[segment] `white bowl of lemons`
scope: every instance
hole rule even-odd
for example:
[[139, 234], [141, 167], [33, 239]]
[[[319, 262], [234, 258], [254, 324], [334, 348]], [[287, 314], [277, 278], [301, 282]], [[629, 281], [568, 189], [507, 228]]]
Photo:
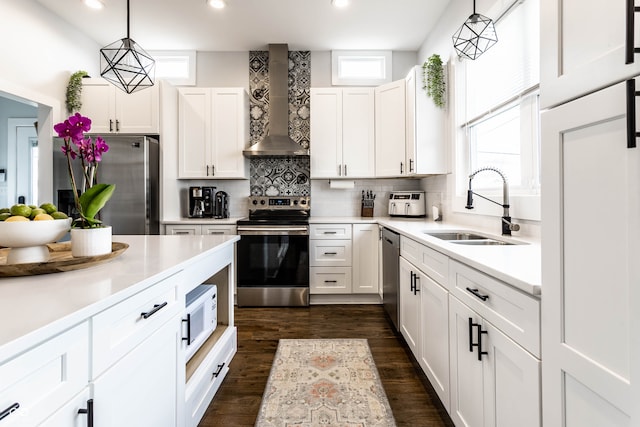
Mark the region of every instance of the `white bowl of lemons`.
[[7, 264], [46, 262], [49, 258], [49, 251], [46, 244], [58, 241], [69, 231], [72, 220], [63, 213], [57, 211], [55, 206], [49, 203], [45, 203], [38, 207], [17, 204], [9, 208], [1, 209], [5, 212], [0, 212], [0, 246], [10, 248], [7, 257]]

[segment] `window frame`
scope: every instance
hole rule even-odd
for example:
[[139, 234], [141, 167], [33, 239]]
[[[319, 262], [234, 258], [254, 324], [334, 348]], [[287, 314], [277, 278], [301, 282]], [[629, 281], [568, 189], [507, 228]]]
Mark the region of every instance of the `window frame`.
[[160, 51], [149, 51], [148, 53], [153, 57], [156, 62], [161, 62], [163, 58], [171, 58], [180, 57], [185, 58], [188, 62], [188, 77], [184, 78], [158, 77], [161, 79], [177, 86], [196, 86], [196, 80], [197, 56], [195, 50], [184, 51], [182, 50], [164, 50]]
[[[391, 82], [392, 80], [392, 51], [364, 50], [365, 51], [345, 50], [333, 50], [331, 53], [332, 79], [332, 85], [337, 86], [375, 86]], [[384, 76], [380, 78], [351, 78], [341, 77], [340, 72], [340, 64], [343, 60], [354, 59], [379, 58], [383, 60]]]

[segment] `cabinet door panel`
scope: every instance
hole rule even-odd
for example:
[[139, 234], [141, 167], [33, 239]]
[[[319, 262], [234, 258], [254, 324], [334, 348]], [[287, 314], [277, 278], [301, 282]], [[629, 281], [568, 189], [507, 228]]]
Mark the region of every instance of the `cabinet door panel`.
[[248, 132], [246, 103], [244, 90], [232, 89], [214, 89], [212, 98], [213, 106], [213, 118], [211, 126], [212, 132], [212, 168], [211, 175], [215, 178], [244, 178], [246, 174], [247, 160], [243, 155], [242, 151], [248, 143], [249, 137]]
[[541, 362], [494, 327], [485, 321], [482, 328], [488, 332], [483, 337], [483, 346], [482, 351], [489, 353], [482, 356], [484, 371], [485, 424], [489, 426], [504, 427], [516, 426], [521, 427], [541, 427], [540, 384], [540, 368]]
[[375, 176], [375, 123], [374, 92], [373, 88], [352, 88], [343, 90], [342, 101], [342, 129], [343, 175], [349, 177], [367, 178]]
[[328, 178], [342, 176], [342, 146], [343, 142], [342, 133], [343, 122], [342, 117], [343, 113], [342, 106], [342, 90], [331, 88], [311, 89], [311, 107], [312, 113], [310, 117], [311, 123], [310, 146], [311, 178]]
[[[542, 160], [545, 165], [543, 202], [542, 267], [545, 294], [542, 302], [544, 351], [543, 380], [544, 425], [560, 424], [564, 419], [581, 419], [579, 405], [569, 404], [579, 402], [587, 394], [580, 391], [585, 388], [591, 391], [591, 400], [599, 400], [598, 408], [612, 405], [627, 416], [633, 411], [632, 386], [639, 378], [630, 367], [633, 363], [630, 307], [638, 305], [630, 302], [640, 280], [639, 256], [640, 228], [637, 223], [640, 216], [640, 148], [626, 149], [625, 84], [619, 84], [542, 113]], [[615, 227], [596, 226], [606, 218], [612, 218]], [[595, 200], [586, 209], [584, 200]], [[585, 230], [589, 237], [585, 242]]]
[[477, 328], [473, 328], [471, 338], [469, 331], [469, 319], [479, 325], [481, 318], [450, 294], [449, 298], [450, 318], [449, 322], [450, 346], [450, 380], [451, 390], [450, 415], [456, 427], [473, 427], [484, 426], [484, 402], [483, 369], [482, 362], [478, 360], [476, 347], [470, 352], [470, 339], [476, 342], [475, 333]]
[[154, 86], [131, 94], [128, 94], [114, 87], [115, 95], [115, 119], [117, 120], [116, 131], [122, 133], [158, 133], [159, 129], [158, 123], [159, 119], [158, 97], [159, 93], [158, 86]]
[[89, 117], [92, 121], [91, 128], [91, 133], [104, 134], [115, 131], [115, 117], [113, 117], [115, 108], [115, 100], [112, 85], [105, 80], [101, 79], [83, 79], [82, 98], [82, 104], [81, 111], [82, 115]]
[[211, 91], [205, 88], [179, 89], [179, 169], [178, 173], [180, 178], [188, 178], [207, 177], [206, 167], [209, 162], [209, 153], [207, 148], [211, 138]]
[[179, 319], [174, 319], [153, 334], [102, 375], [94, 381], [93, 390], [94, 408], [95, 412], [94, 423], [96, 427], [147, 426], [162, 427], [174, 427], [178, 425], [177, 414], [177, 347]]
[[[420, 274], [418, 269], [400, 256], [399, 268], [400, 282], [399, 301], [400, 299], [400, 331], [417, 360], [420, 360], [420, 293], [412, 291], [412, 274]], [[420, 288], [420, 282], [417, 287]]]
[[421, 276], [421, 311], [422, 349], [419, 361], [421, 366], [446, 409], [450, 409], [449, 362], [449, 311], [448, 292], [428, 276]]
[[401, 80], [380, 86], [375, 89], [375, 119], [376, 177], [388, 177], [399, 176], [406, 173], [405, 156], [405, 81]]
[[[640, 73], [640, 55], [634, 55], [635, 63], [626, 65], [625, 54], [626, 20], [626, 0], [599, 0], [589, 2], [587, 8], [582, 0], [541, 0], [541, 14], [544, 24], [541, 34], [541, 107], [546, 108], [573, 99], [597, 89]], [[640, 28], [636, 25], [635, 32], [635, 46], [640, 46]], [[602, 29], [597, 31], [587, 29]]]
[[353, 293], [368, 293], [373, 294], [378, 293], [379, 289], [378, 270], [378, 224], [353, 224]]

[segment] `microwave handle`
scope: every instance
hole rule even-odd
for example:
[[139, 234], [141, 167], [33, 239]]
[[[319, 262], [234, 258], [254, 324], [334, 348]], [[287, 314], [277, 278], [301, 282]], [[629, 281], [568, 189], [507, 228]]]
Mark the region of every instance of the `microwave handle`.
[[187, 341], [187, 345], [190, 345], [192, 341], [191, 338], [191, 334], [190, 321], [191, 315], [189, 314], [187, 314], [187, 318], [186, 319], [182, 319], [182, 322], [186, 322], [187, 324], [187, 336], [182, 338], [183, 341]]

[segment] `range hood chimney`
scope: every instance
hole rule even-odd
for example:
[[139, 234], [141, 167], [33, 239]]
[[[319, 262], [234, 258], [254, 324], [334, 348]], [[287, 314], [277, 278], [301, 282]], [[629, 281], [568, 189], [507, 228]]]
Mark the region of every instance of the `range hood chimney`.
[[309, 156], [309, 150], [304, 148], [291, 139], [288, 135], [289, 104], [288, 99], [288, 44], [269, 44], [269, 134], [262, 140], [243, 151], [244, 156], [249, 158], [269, 156]]

